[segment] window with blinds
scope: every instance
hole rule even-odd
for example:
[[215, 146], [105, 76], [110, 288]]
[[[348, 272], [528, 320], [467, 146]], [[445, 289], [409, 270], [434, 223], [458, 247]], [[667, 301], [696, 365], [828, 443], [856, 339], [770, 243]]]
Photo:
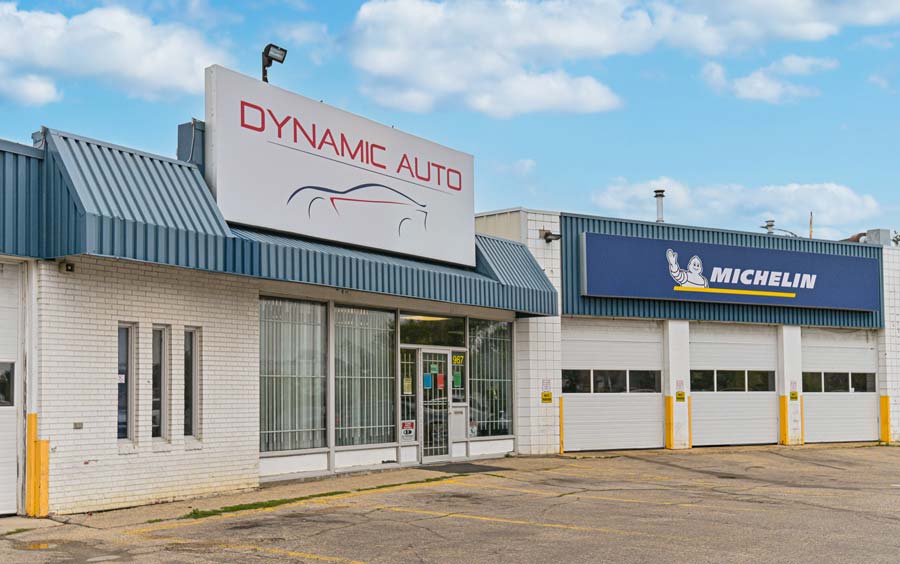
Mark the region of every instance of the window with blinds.
[[341, 446], [392, 443], [397, 441], [395, 414], [396, 388], [396, 316], [393, 312], [347, 307], [334, 307], [335, 357], [335, 427], [336, 445]]
[[288, 451], [323, 447], [327, 446], [326, 423], [327, 343], [327, 307], [322, 304], [275, 298], [262, 298], [260, 304], [260, 452]]
[[512, 323], [471, 319], [469, 325], [470, 355], [469, 383], [470, 387], [470, 418], [477, 427], [477, 436], [499, 436], [512, 434], [512, 392], [513, 388], [512, 359]]

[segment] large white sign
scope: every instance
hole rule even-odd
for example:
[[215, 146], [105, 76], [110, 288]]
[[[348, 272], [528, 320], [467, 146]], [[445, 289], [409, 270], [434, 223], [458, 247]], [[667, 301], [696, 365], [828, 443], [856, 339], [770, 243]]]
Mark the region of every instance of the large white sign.
[[206, 176], [227, 221], [471, 266], [475, 265], [474, 226], [473, 157], [217, 66], [206, 69]]

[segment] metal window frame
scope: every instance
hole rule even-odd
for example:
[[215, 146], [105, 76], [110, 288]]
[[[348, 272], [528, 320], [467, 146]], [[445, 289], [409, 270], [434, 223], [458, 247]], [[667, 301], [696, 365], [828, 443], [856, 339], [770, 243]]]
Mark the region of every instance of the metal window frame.
[[202, 403], [201, 398], [202, 389], [201, 380], [202, 331], [202, 327], [196, 326], [185, 326], [184, 333], [186, 336], [190, 334], [193, 348], [192, 369], [192, 373], [191, 424], [192, 428], [190, 434], [183, 430], [184, 437], [191, 437], [197, 440], [202, 440], [202, 429], [200, 412]]
[[[151, 332], [151, 436], [154, 441], [161, 442], [170, 442], [172, 437], [170, 415], [172, 411], [170, 404], [172, 396], [171, 389], [171, 346], [170, 341], [172, 333], [170, 325], [153, 324]], [[153, 348], [155, 344], [155, 334], [159, 330], [162, 334], [160, 357], [161, 364], [160, 385], [160, 437], [152, 437], [152, 410], [153, 390], [152, 382]]]
[[[326, 356], [325, 393], [325, 446], [300, 449], [265, 451], [259, 450], [259, 458], [279, 457], [283, 456], [321, 453], [328, 451], [328, 470], [334, 470], [333, 448], [335, 444], [334, 439], [334, 315], [334, 301], [310, 299], [296, 296], [266, 293], [260, 294], [257, 301], [261, 303], [265, 300], [284, 300], [320, 306], [325, 307], [325, 333], [326, 337], [325, 352]], [[261, 384], [262, 374], [257, 366], [257, 378]], [[261, 426], [258, 438], [262, 436]]]
[[[126, 401], [127, 412], [126, 423], [126, 437], [118, 437], [118, 431], [116, 430], [118, 444], [133, 444], [137, 442], [137, 424], [136, 409], [137, 405], [136, 396], [136, 370], [135, 362], [136, 358], [137, 334], [139, 326], [137, 322], [118, 321], [116, 331], [116, 347], [117, 353], [116, 372], [118, 376], [118, 329], [128, 329], [126, 385], [127, 396]], [[117, 402], [117, 418], [116, 429], [118, 428], [118, 399]]]

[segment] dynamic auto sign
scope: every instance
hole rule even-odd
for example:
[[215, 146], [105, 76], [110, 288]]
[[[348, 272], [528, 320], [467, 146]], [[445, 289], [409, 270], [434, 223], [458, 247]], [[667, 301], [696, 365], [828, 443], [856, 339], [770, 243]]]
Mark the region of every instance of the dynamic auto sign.
[[699, 301], [872, 311], [881, 310], [880, 264], [876, 259], [665, 240], [584, 233], [582, 241], [582, 294], [586, 296]]
[[231, 222], [471, 266], [475, 265], [473, 157], [214, 65], [206, 70], [206, 176], [225, 218]]

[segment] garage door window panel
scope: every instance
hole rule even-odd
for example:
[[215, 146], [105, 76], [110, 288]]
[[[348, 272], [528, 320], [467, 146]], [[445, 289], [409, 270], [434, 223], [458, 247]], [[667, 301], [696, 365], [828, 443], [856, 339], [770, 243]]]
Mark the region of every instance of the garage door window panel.
[[849, 374], [847, 373], [826, 372], [824, 375], [824, 392], [834, 392], [838, 393], [845, 392], [849, 392]]
[[734, 370], [716, 370], [716, 391], [721, 392], [741, 392], [746, 391], [746, 372]]
[[629, 393], [661, 393], [661, 372], [654, 370], [631, 370], [629, 373]]
[[625, 393], [627, 390], [627, 375], [625, 370], [593, 370], [593, 389], [594, 393]]
[[819, 393], [823, 391], [822, 373], [818, 372], [804, 372], [802, 376], [803, 380], [803, 393]]
[[748, 391], [755, 392], [775, 392], [775, 375], [774, 371], [748, 371], [747, 378]]
[[691, 391], [702, 392], [711, 392], [715, 391], [715, 372], [712, 370], [691, 370], [690, 375]]
[[867, 393], [876, 391], [875, 377], [875, 373], [851, 373], [851, 391], [858, 393]]
[[14, 375], [15, 375], [13, 363], [4, 362], [0, 364], [0, 406], [10, 406], [14, 405]]
[[562, 379], [563, 393], [591, 393], [591, 370], [562, 370]]

